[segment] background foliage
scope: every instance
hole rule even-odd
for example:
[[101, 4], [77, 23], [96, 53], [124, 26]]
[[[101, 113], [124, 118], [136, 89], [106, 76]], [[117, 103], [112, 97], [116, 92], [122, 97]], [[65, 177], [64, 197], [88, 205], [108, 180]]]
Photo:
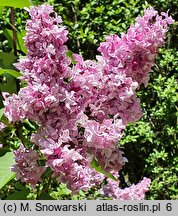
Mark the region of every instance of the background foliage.
[[[150, 75], [150, 81], [148, 87], [138, 92], [140, 98], [142, 103], [143, 117], [137, 123], [128, 125], [125, 135], [119, 144], [124, 151], [129, 161], [120, 173], [121, 187], [128, 186], [133, 183], [136, 183], [144, 176], [151, 178], [152, 182], [150, 190], [147, 195], [147, 199], [178, 199], [178, 158], [177, 125], [178, 121], [177, 108], [178, 94], [177, 96], [178, 48], [177, 42], [178, 36], [177, 21], [172, 26], [167, 36], [165, 47], [160, 50], [156, 61], [156, 65]], [[8, 123], [6, 118], [3, 115], [3, 108], [1, 92], [6, 91], [10, 93], [16, 93], [24, 83], [20, 83], [16, 78], [20, 75], [12, 65], [17, 59], [19, 55], [25, 55], [26, 50], [23, 45], [23, 39], [26, 20], [28, 16], [27, 12], [21, 8], [29, 5], [28, 0], [6, 1], [6, 5], [14, 7], [15, 28], [17, 32], [17, 51], [14, 50], [13, 42], [12, 21], [12, 9], [9, 7], [5, 7], [4, 0], [0, 0], [0, 98], [0, 120], [8, 125], [4, 130], [0, 132], [0, 143], [4, 144], [0, 151], [0, 199], [94, 199], [100, 196], [95, 188], [86, 193], [80, 191], [79, 195], [72, 195], [70, 191], [66, 188], [64, 184], [59, 185], [54, 181], [50, 182], [51, 186], [44, 175], [44, 185], [37, 185], [36, 190], [32, 191], [29, 187], [22, 184], [14, 179], [14, 175], [8, 170], [9, 164], [13, 162], [12, 149], [18, 148], [21, 139], [30, 145], [29, 138], [36, 126], [29, 122], [19, 123], [14, 126]], [[51, 0], [45, 1], [35, 0], [30, 2], [37, 5], [46, 2], [54, 6], [56, 12], [62, 16], [65, 25], [69, 31], [69, 40], [67, 44], [69, 48], [72, 52], [81, 53], [84, 57], [93, 59], [97, 52], [97, 48], [100, 42], [104, 40], [104, 36], [112, 33], [120, 35], [122, 31], [125, 32], [130, 25], [139, 14], [143, 14], [143, 10], [150, 5], [160, 12], [170, 10], [169, 12], [174, 19], [178, 21], [177, 1], [173, 0], [150, 0], [146, 1], [140, 0], [62, 0]], [[1, 163], [6, 157], [7, 163]], [[6, 179], [2, 178], [6, 172]]]

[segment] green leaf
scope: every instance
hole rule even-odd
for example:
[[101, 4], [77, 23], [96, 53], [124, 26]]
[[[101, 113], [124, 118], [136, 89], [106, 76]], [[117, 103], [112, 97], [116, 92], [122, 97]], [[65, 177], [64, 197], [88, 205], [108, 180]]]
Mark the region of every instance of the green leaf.
[[48, 167], [44, 173], [43, 172], [43, 176], [44, 178], [48, 178], [52, 175], [53, 171]]
[[26, 183], [21, 184], [23, 183], [19, 181], [17, 181], [14, 185], [17, 190], [24, 190], [24, 185], [22, 185]]
[[94, 158], [91, 163], [91, 167], [95, 169], [96, 171], [101, 173], [105, 175], [109, 178], [110, 178], [115, 181], [117, 181], [119, 180], [112, 175], [112, 174], [107, 172], [103, 170], [96, 159]]
[[13, 53], [10, 53], [0, 52], [0, 67], [3, 68], [14, 69], [14, 66], [13, 68], [12, 63], [14, 63], [17, 58]]
[[16, 79], [14, 79], [22, 75], [17, 71], [15, 71], [15, 67], [12, 65], [15, 60], [16, 60], [16, 56], [15, 56], [11, 53], [0, 52], [0, 75], [2, 75], [3, 73], [4, 79], [5, 81], [2, 83], [0, 83], [0, 88], [1, 92], [17, 93]]
[[11, 75], [16, 78], [20, 77], [21, 75], [21, 73], [17, 71], [9, 69], [4, 69], [0, 68], [0, 75], [1, 75], [5, 73], [7, 73]]
[[[25, 31], [17, 32], [17, 50], [21, 50], [22, 52], [26, 54], [27, 53], [27, 49], [24, 45], [24, 41], [23, 37], [26, 35], [26, 31], [24, 30]], [[12, 49], [13, 47], [13, 35], [12, 30], [8, 29], [4, 29], [3, 32], [9, 43], [9, 45]]]
[[54, 198], [49, 195], [49, 194], [43, 191], [38, 198], [38, 200], [54, 200]]
[[18, 181], [19, 182], [16, 182], [14, 186], [15, 186], [15, 192], [11, 194], [8, 196], [7, 196], [6, 200], [27, 200], [28, 198], [29, 193], [29, 189], [24, 186], [23, 184]]
[[4, 156], [7, 152], [11, 152], [11, 150], [7, 147], [2, 146], [4, 147], [0, 149], [0, 158]]
[[29, 7], [30, 5], [30, 1], [26, 0], [0, 0], [0, 6], [6, 6], [18, 8], [22, 8], [21, 9], [25, 7]]
[[7, 196], [6, 200], [27, 200], [28, 198], [27, 197], [29, 194], [29, 190], [22, 185], [21, 185], [20, 189], [22, 189], [20, 191], [16, 191], [8, 196]]
[[6, 37], [9, 43], [10, 48], [13, 48], [13, 39], [12, 34], [13, 36], [12, 30], [7, 29], [3, 29], [4, 36]]
[[72, 55], [73, 55], [73, 52], [69, 50], [68, 50], [66, 54], [71, 60], [72, 64], [76, 65], [75, 64], [77, 63], [74, 59]]
[[15, 175], [14, 173], [10, 171], [10, 165], [11, 167], [14, 163], [14, 156], [13, 152], [7, 152], [4, 156], [0, 157], [0, 188], [1, 188], [5, 185], [12, 179], [16, 176]]
[[16, 78], [15, 78], [11, 75], [7, 73], [4, 73], [4, 78], [6, 79], [6, 83], [2, 84], [0, 82], [0, 91], [3, 92], [8, 92], [12, 94], [13, 93], [17, 93], [17, 91]]
[[4, 108], [1, 108], [0, 111], [0, 121], [2, 117], [4, 112]]
[[3, 6], [0, 6], [0, 14], [1, 14], [4, 8]]
[[26, 54], [27, 53], [27, 49], [24, 45], [24, 41], [23, 37], [26, 35], [26, 31], [25, 30], [23, 31], [19, 32], [21, 33], [17, 32], [17, 49], [21, 50], [22, 52]]

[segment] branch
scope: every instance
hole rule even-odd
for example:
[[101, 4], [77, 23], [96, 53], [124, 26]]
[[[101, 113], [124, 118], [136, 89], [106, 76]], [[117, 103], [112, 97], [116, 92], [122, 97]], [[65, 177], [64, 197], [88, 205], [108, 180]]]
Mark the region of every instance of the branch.
[[11, 8], [11, 14], [10, 12], [11, 16], [11, 21], [12, 27], [13, 37], [13, 41], [14, 55], [17, 56], [17, 47], [16, 43], [17, 39], [17, 36], [15, 28], [15, 19], [14, 12], [14, 8]]
[[[13, 37], [13, 41], [14, 55], [17, 56], [18, 56], [17, 51], [17, 35], [15, 27], [15, 19], [14, 12], [14, 8], [11, 8], [11, 14], [10, 12], [11, 16], [11, 21], [12, 27]], [[16, 81], [17, 93], [20, 89], [20, 84], [18, 79], [16, 79]]]

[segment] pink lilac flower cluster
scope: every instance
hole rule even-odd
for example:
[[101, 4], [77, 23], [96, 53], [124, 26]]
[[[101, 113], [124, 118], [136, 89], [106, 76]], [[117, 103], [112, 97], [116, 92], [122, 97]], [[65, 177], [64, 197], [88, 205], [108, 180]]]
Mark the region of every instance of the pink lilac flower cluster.
[[[95, 171], [90, 164], [93, 159], [97, 160], [102, 169], [107, 172], [118, 172], [127, 161], [122, 152], [117, 146], [118, 141], [121, 139], [123, 130], [128, 123], [138, 120], [142, 115], [140, 105], [140, 101], [136, 96], [135, 92], [142, 83], [146, 84], [148, 80], [148, 74], [153, 66], [158, 47], [163, 45], [168, 24], [170, 24], [174, 21], [163, 12], [161, 17], [151, 8], [145, 9], [145, 16], [136, 18], [136, 24], [131, 26], [127, 33], [120, 38], [116, 35], [106, 36], [106, 42], [100, 44], [99, 50], [101, 55], [96, 56], [96, 60], [85, 60], [78, 54], [72, 55], [77, 64], [72, 65], [68, 53], [68, 48], [64, 43], [68, 40], [67, 36], [68, 32], [62, 25], [62, 19], [54, 12], [52, 7], [47, 5], [42, 5], [38, 7], [31, 7], [29, 12], [31, 19], [27, 21], [26, 30], [25, 44], [28, 50], [26, 58], [20, 59], [16, 66], [22, 73], [21, 79], [27, 81], [27, 86], [21, 89], [17, 95], [5, 96], [5, 114], [10, 121], [22, 121], [26, 118], [36, 122], [39, 126], [37, 133], [32, 135], [31, 140], [39, 149], [46, 159], [46, 167], [50, 167], [53, 171], [53, 177], [56, 177], [59, 182], [64, 182], [74, 193], [80, 189], [87, 190], [95, 185], [99, 185], [106, 176]], [[25, 172], [26, 168], [17, 161], [13, 169], [23, 181], [29, 182], [28, 177], [33, 170], [40, 168], [36, 165], [31, 171]], [[16, 151], [16, 157], [24, 154], [21, 149]], [[146, 186], [139, 189], [144, 193]], [[39, 179], [38, 175], [33, 183], [36, 183]]]
[[144, 177], [139, 183], [135, 185], [136, 184], [131, 185], [131, 186], [124, 189], [119, 188], [119, 183], [112, 180], [113, 179], [108, 179], [108, 184], [102, 187], [101, 190], [101, 194], [103, 194], [108, 197], [110, 197], [114, 199], [123, 200], [143, 200], [145, 197], [145, 193], [148, 191], [151, 181], [149, 178]]
[[155, 63], [155, 59], [157, 52], [158, 48], [164, 44], [165, 34], [168, 29], [168, 25], [173, 23], [173, 19], [163, 12], [162, 12], [160, 17], [157, 11], [150, 7], [145, 12], [143, 17], [137, 17], [135, 25], [131, 25], [126, 34], [122, 33], [121, 38], [116, 35], [106, 36], [106, 42], [101, 43], [98, 49], [101, 53], [105, 63], [105, 69], [107, 73], [113, 72], [117, 74], [123, 73], [127, 75], [127, 77], [131, 77], [133, 81], [136, 81], [139, 87], [143, 82], [146, 87], [148, 82], [149, 78], [148, 74], [151, 70]]
[[32, 149], [26, 149], [22, 144], [19, 149], [15, 151], [14, 150], [15, 160], [16, 164], [11, 167], [11, 171], [14, 171], [16, 174], [16, 178], [21, 180], [23, 182], [31, 184], [34, 187], [41, 178], [42, 173], [46, 170], [46, 167], [43, 167], [38, 165], [38, 161], [40, 158], [36, 151]]

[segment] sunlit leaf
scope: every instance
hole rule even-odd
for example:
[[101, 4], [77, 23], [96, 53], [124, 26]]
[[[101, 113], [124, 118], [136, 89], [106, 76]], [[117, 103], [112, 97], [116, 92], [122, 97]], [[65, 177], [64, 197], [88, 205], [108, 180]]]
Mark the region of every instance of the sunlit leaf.
[[11, 75], [16, 78], [20, 77], [21, 75], [21, 73], [17, 71], [9, 69], [4, 69], [0, 68], [0, 75], [1, 75], [5, 73], [7, 73]]
[[112, 175], [112, 174], [107, 172], [103, 170], [96, 159], [93, 159], [91, 163], [91, 167], [95, 169], [96, 171], [101, 173], [105, 175], [109, 178], [114, 179], [112, 180], [117, 181], [119, 180]]
[[76, 65], [75, 64], [77, 63], [74, 59], [72, 55], [73, 55], [73, 52], [69, 50], [68, 50], [66, 54], [67, 54], [67, 55], [71, 60], [72, 64]]
[[[17, 50], [19, 50], [23, 52], [23, 53], [27, 53], [27, 49], [24, 45], [24, 41], [23, 37], [25, 36], [26, 32], [27, 31], [22, 31], [19, 33], [20, 32], [15, 33], [17, 34]], [[9, 45], [12, 49], [13, 47], [13, 35], [12, 30], [8, 29], [4, 29], [3, 32], [9, 43]]]
[[10, 165], [11, 167], [14, 163], [14, 156], [13, 152], [7, 152], [4, 156], [0, 157], [0, 188], [1, 188], [5, 185], [12, 179], [16, 176], [15, 175], [14, 173], [10, 171]]
[[13, 53], [0, 52], [0, 66], [1, 68], [12, 69], [14, 68], [12, 64], [14, 63], [17, 58]]
[[6, 6], [18, 8], [22, 8], [21, 9], [25, 7], [29, 7], [30, 5], [30, 1], [26, 0], [0, 0], [0, 6]]
[[4, 108], [1, 108], [0, 111], [0, 119], [1, 119], [4, 113]]

